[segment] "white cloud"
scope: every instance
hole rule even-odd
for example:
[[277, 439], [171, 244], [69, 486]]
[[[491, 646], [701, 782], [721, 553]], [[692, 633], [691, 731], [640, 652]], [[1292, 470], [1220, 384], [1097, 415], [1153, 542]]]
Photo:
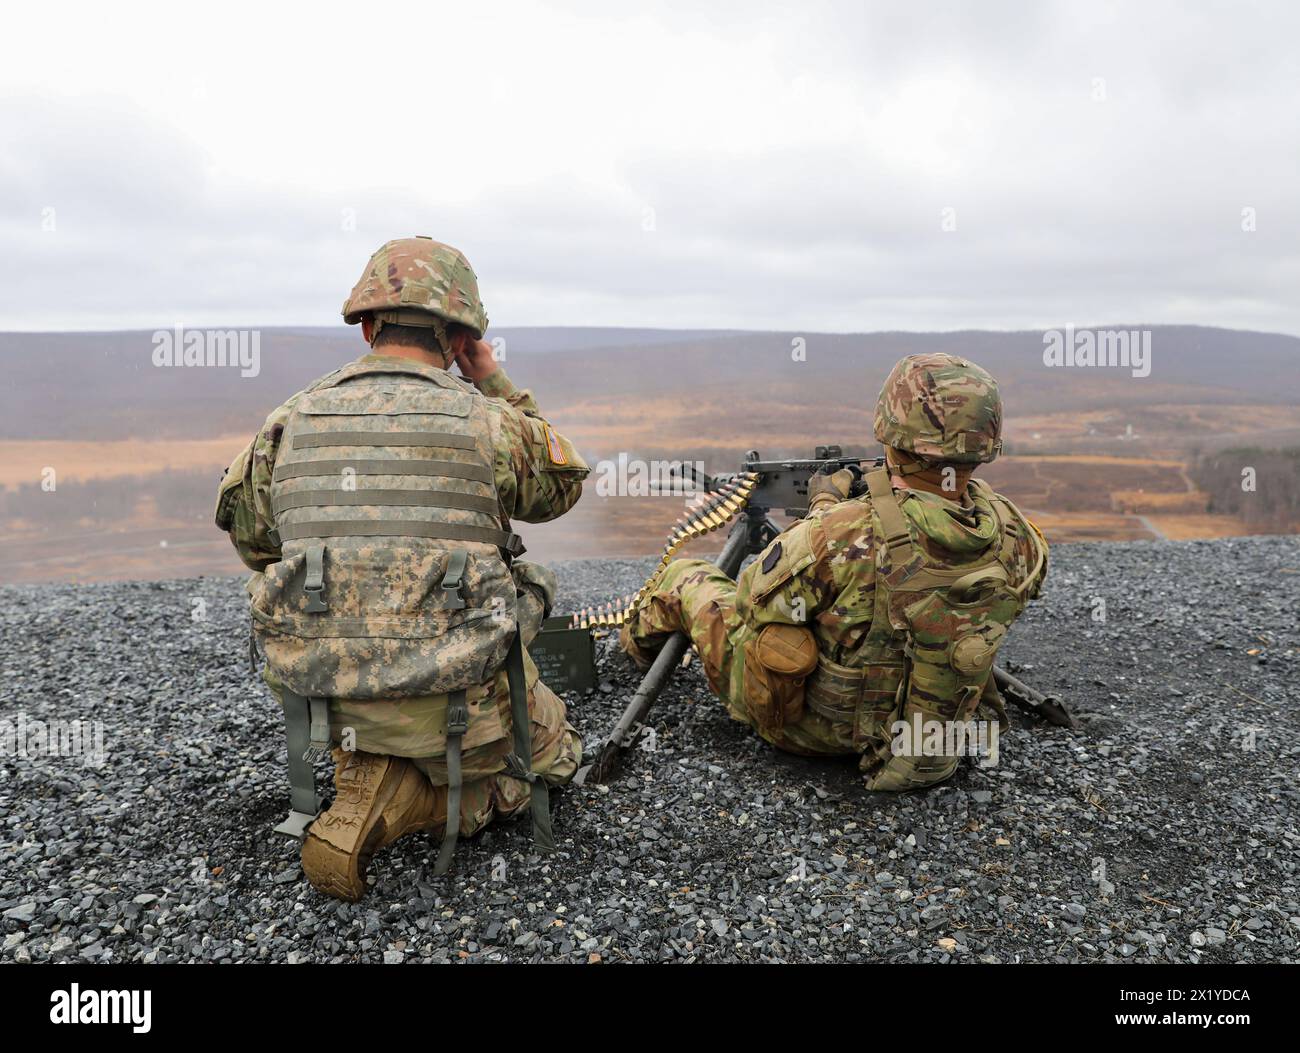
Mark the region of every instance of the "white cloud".
[[[45, 329], [200, 324], [329, 324], [371, 250], [391, 236], [423, 232], [463, 247], [479, 271], [491, 317], [499, 324], [612, 324], [838, 330], [1010, 327], [1114, 321], [1191, 322], [1298, 331], [1295, 177], [1298, 164], [1295, 32], [1300, 19], [1286, 4], [1264, 7], [1076, 4], [842, 4], [783, 9], [752, 4], [655, 4], [625, 16], [617, 4], [224, 5], [218, 9], [30, 5], [6, 14], [12, 49], [0, 74], [1, 328]], [[1241, 210], [1257, 209], [1257, 231], [1241, 231]], [[955, 210], [956, 231], [940, 230], [944, 208]]]

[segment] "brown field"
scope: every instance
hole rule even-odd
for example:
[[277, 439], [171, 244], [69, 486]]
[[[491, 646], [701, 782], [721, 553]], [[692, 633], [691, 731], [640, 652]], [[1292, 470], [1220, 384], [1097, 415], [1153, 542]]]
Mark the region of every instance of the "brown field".
[[[102, 523], [86, 519], [41, 526], [39, 501], [25, 504], [0, 526], [0, 582], [118, 580], [239, 573], [243, 569], [226, 540], [210, 523], [210, 498], [220, 473], [247, 440], [247, 436], [230, 435], [204, 440], [0, 441], [0, 486], [11, 492], [21, 484], [38, 484], [44, 467], [55, 467], [60, 487], [88, 480], [164, 478], [160, 473], [191, 473], [199, 499], [190, 495], [191, 507], [171, 508], [164, 494], [162, 518], [149, 495], [140, 495], [129, 513]], [[1249, 533], [1248, 525], [1230, 516], [1206, 514], [1206, 498], [1188, 478], [1186, 453], [1173, 442], [1159, 446], [1109, 439], [1108, 452], [1011, 454], [980, 468], [980, 475], [1032, 516], [1051, 541], [1189, 539]], [[742, 399], [726, 406], [688, 399], [614, 400], [556, 408], [552, 414], [581, 448], [602, 457], [624, 449], [646, 456], [701, 456], [710, 470], [727, 470], [739, 462], [735, 451], [755, 444], [769, 456], [812, 450], [810, 435], [829, 441], [870, 432], [867, 411], [849, 406], [826, 412], [814, 406], [799, 407], [783, 418], [779, 432], [766, 425], [757, 441], [748, 434], [759, 407]], [[685, 504], [682, 498], [601, 498], [589, 480], [587, 493], [572, 513], [549, 525], [518, 525], [535, 560], [656, 555]], [[1277, 407], [1155, 406], [1153, 419], [1171, 435], [1187, 426], [1172, 419], [1174, 409], [1185, 411], [1207, 432], [1248, 425], [1254, 428], [1288, 425], [1295, 410]], [[1115, 435], [1118, 410], [1023, 419], [1008, 433], [1084, 442], [1106, 430]], [[687, 552], [714, 553], [722, 546], [721, 533], [694, 542]], [[687, 450], [664, 441], [674, 435], [692, 436]]]
[[1022, 508], [1052, 543], [1083, 541], [1132, 541], [1156, 539], [1157, 535], [1145, 526], [1140, 518], [1121, 514], [1103, 513], [1065, 513]]
[[226, 537], [214, 528], [204, 528], [189, 524], [173, 526], [133, 527], [48, 536], [35, 533], [0, 537], [0, 584], [54, 581], [81, 582], [124, 580], [146, 580], [246, 573]]
[[1154, 403], [1147, 405], [1064, 413], [1016, 415], [1007, 421], [1005, 435], [1009, 447], [1028, 450], [1062, 448], [1077, 450], [1102, 444], [1121, 445], [1138, 444], [1146, 455], [1165, 456], [1196, 447], [1207, 440], [1266, 433], [1293, 433], [1298, 423], [1294, 406], [1247, 404]]
[[1205, 512], [1208, 505], [1209, 495], [1195, 491], [1177, 493], [1122, 490], [1113, 490], [1111, 494], [1112, 505], [1117, 511], [1136, 513], [1193, 514]]
[[1191, 540], [1208, 538], [1240, 536], [1249, 532], [1245, 524], [1234, 516], [1206, 514], [1186, 514], [1184, 515], [1150, 515], [1145, 518], [1155, 526], [1170, 540]]
[[1012, 455], [981, 467], [979, 475], [1022, 507], [1064, 512], [1083, 512], [1109, 513], [1116, 510], [1111, 497], [1114, 492], [1185, 494], [1191, 485], [1186, 477], [1183, 461], [1126, 456], [1064, 455], [1016, 456]]
[[217, 479], [252, 436], [246, 435], [197, 440], [150, 440], [134, 439], [96, 442], [72, 440], [0, 441], [0, 487], [11, 488], [26, 483], [40, 483], [45, 467], [54, 467], [58, 481], [66, 481], [116, 477], [163, 470], [198, 470], [214, 472]]

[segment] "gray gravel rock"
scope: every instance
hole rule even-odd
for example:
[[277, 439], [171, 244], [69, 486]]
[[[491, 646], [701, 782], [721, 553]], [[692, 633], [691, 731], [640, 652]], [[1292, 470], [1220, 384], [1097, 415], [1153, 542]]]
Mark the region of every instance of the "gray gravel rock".
[[[726, 716], [694, 662], [681, 671], [652, 713], [653, 747], [633, 750], [612, 786], [571, 787], [554, 795], [557, 854], [535, 854], [525, 821], [496, 826], [462, 844], [451, 876], [432, 878], [435, 844], [409, 837], [375, 859], [371, 894], [355, 906], [323, 898], [301, 879], [295, 843], [271, 832], [288, 805], [279, 715], [246, 661], [247, 615], [239, 579], [0, 588], [5, 720], [102, 720], [103, 764], [92, 756], [0, 757], [0, 956], [17, 961], [993, 961], [1294, 961], [1300, 958], [1300, 710], [1296, 699], [1300, 548], [1292, 537], [1057, 546], [1045, 596], [1012, 631], [1002, 659], [1035, 685], [1068, 698], [1084, 727], [1078, 736], [1014, 715], [995, 767], [964, 765], [950, 784], [928, 793], [886, 798], [865, 793], [853, 759], [814, 761], [780, 754]], [[600, 689], [566, 700], [590, 751], [612, 725], [639, 678], [608, 640], [600, 644]], [[562, 610], [635, 591], [652, 561], [597, 561], [560, 564]]]

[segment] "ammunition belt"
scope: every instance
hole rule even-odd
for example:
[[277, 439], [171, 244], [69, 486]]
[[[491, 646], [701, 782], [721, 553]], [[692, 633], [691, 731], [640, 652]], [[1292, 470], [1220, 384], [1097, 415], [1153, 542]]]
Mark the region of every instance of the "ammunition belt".
[[607, 631], [619, 628], [653, 589], [659, 578], [685, 543], [717, 530], [732, 520], [747, 504], [759, 480], [758, 473], [744, 473], [715, 492], [699, 496], [696, 504], [679, 518], [668, 538], [659, 565], [637, 593], [600, 605], [585, 608], [572, 615], [571, 627]]

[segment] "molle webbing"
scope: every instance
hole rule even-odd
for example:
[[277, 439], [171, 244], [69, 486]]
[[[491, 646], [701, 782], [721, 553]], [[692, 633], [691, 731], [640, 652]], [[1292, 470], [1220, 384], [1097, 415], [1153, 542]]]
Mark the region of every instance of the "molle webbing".
[[358, 460], [322, 460], [280, 465], [274, 469], [273, 480], [277, 482], [296, 478], [330, 476], [342, 476], [344, 472], [351, 471], [357, 475], [412, 475], [460, 479], [492, 484], [494, 479], [492, 470], [484, 465], [441, 460], [418, 460], [401, 458]]
[[483, 401], [440, 372], [422, 366], [362, 363], [349, 367], [308, 391], [288, 422], [284, 436], [284, 457], [273, 473], [272, 509], [281, 543], [307, 539], [387, 538], [488, 544], [515, 555], [523, 548], [518, 538], [503, 527], [495, 484], [494, 457]]
[[342, 520], [338, 521], [318, 520], [283, 526], [279, 531], [282, 542], [307, 538], [344, 537], [417, 537], [443, 540], [479, 542], [494, 545], [515, 555], [522, 552], [522, 541], [516, 534], [497, 529], [455, 523], [405, 522], [362, 520]]
[[401, 446], [443, 448], [472, 450], [477, 447], [473, 436], [460, 433], [353, 431], [339, 431], [327, 431], [294, 435], [292, 445], [294, 449], [342, 446], [396, 447]]
[[272, 503], [274, 514], [290, 509], [336, 506], [414, 506], [461, 509], [481, 512], [491, 515], [497, 513], [498, 503], [494, 498], [436, 490], [360, 489], [353, 490], [311, 490], [290, 494], [276, 494]]
[[807, 680], [805, 692], [805, 703], [814, 711], [831, 720], [842, 720], [849, 716], [862, 700], [866, 673], [865, 667], [852, 668], [834, 662], [820, 654], [815, 672]]

